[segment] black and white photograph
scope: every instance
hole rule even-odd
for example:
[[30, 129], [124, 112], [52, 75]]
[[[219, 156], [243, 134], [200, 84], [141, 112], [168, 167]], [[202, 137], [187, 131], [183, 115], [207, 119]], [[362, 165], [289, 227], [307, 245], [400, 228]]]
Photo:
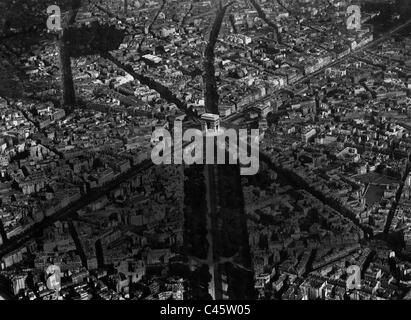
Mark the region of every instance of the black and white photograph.
[[114, 304], [148, 307], [148, 316], [218, 319], [232, 314], [237, 319], [287, 303], [288, 309], [319, 301], [387, 300], [411, 300], [411, 0], [0, 0], [0, 299], [26, 306], [44, 301], [41, 306], [56, 303], [49, 300], [95, 300], [100, 305]]

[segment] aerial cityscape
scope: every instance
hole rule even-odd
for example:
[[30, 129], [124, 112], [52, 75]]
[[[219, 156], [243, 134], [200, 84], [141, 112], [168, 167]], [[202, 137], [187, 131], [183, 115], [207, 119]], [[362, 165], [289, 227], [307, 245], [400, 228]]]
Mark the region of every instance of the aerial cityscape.
[[411, 0], [1, 0], [0, 5], [0, 300], [411, 300]]

